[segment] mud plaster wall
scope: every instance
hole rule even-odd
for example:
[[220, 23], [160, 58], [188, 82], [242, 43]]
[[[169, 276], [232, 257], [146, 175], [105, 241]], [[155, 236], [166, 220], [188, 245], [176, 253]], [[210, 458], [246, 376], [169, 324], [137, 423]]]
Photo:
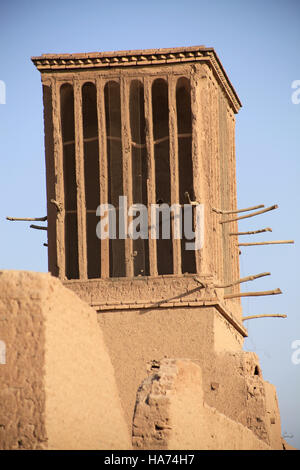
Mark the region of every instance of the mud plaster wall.
[[179, 307], [198, 306], [216, 304], [222, 304], [236, 323], [244, 332], [244, 336], [248, 335], [241, 322], [242, 314], [242, 310], [240, 304], [234, 302], [230, 299], [224, 300], [223, 293], [223, 289], [215, 289], [214, 286], [215, 279], [210, 275], [202, 275], [197, 276], [190, 274], [188, 275], [167, 275], [152, 277], [143, 276], [134, 278], [126, 278], [96, 279], [87, 281], [75, 280], [64, 282], [64, 285], [72, 290], [82, 299], [87, 302], [98, 310], [108, 310], [135, 308], [156, 307], [156, 304], [161, 307]]
[[133, 427], [133, 443], [135, 448], [152, 449], [248, 449], [266, 450], [272, 448], [240, 424], [230, 419], [205, 403], [205, 395], [203, 390], [201, 368], [190, 360], [179, 359], [175, 360], [169, 359], [161, 361], [160, 368], [144, 380], [138, 392]]
[[[6, 343], [6, 364], [0, 364], [0, 449], [40, 449], [47, 445], [47, 436], [45, 424], [45, 389], [44, 385], [45, 339], [45, 326], [42, 316], [41, 300], [44, 296], [40, 279], [35, 279], [35, 289], [26, 289], [26, 280], [20, 281], [20, 275], [1, 273], [0, 278], [0, 339]], [[31, 284], [27, 278], [27, 287]]]
[[[237, 204], [235, 173], [236, 160], [235, 155], [235, 117], [226, 97], [216, 80], [209, 66], [205, 65], [200, 66], [196, 65], [194, 69], [193, 80], [194, 92], [192, 96], [194, 107], [194, 144], [198, 170], [197, 183], [198, 200], [204, 204], [205, 210], [205, 234], [204, 249], [201, 254], [202, 264], [201, 262], [202, 272], [212, 273], [216, 279], [228, 283], [239, 278], [239, 256], [235, 238], [229, 236], [229, 232], [237, 232], [237, 221], [224, 224], [220, 224], [220, 220], [225, 220], [228, 216], [215, 213], [212, 209], [227, 210], [237, 210]], [[239, 285], [227, 289], [225, 293], [239, 293]], [[233, 302], [239, 305], [240, 299], [234, 299]]]
[[129, 429], [131, 429], [136, 390], [144, 377], [153, 360], [158, 361], [164, 357], [183, 357], [197, 360], [207, 372], [205, 376], [206, 389], [210, 390], [210, 379], [209, 372], [212, 367], [215, 350], [221, 350], [225, 347], [232, 351], [239, 351], [242, 346], [243, 337], [230, 325], [221, 319], [215, 308], [209, 307], [187, 308], [131, 310], [118, 310], [107, 313], [98, 313], [98, 321], [104, 334], [105, 341], [107, 345], [114, 368], [121, 401], [126, 415], [126, 419]]
[[[203, 382], [206, 403], [232, 419], [242, 424], [247, 427], [258, 437], [274, 448], [281, 446], [280, 427], [280, 416], [275, 389], [269, 383], [264, 381], [262, 375], [257, 355], [251, 352], [237, 351], [223, 351], [214, 355], [213, 360], [209, 361], [208, 367], [203, 367], [201, 363]], [[206, 373], [210, 381], [205, 380]]]
[[[275, 392], [267, 404], [264, 382], [261, 373], [258, 359], [255, 354], [242, 351], [243, 336], [213, 307], [177, 308], [156, 308], [123, 310], [121, 305], [118, 310], [98, 313], [98, 320], [102, 328], [114, 367], [121, 400], [125, 411], [128, 428], [131, 429], [132, 419], [135, 402], [135, 391], [153, 364], [157, 363], [164, 357], [180, 357], [192, 359], [201, 366], [203, 373], [203, 387], [205, 399], [208, 404], [227, 416], [247, 427], [267, 443], [271, 442], [271, 432], [280, 425], [279, 411]], [[266, 414], [267, 408], [272, 410], [273, 422]]]
[[280, 418], [276, 388], [274, 385], [268, 382], [264, 382], [265, 390], [265, 395], [267, 414], [266, 420], [268, 433], [269, 433], [271, 443], [273, 448], [280, 448], [282, 442], [282, 438], [280, 438], [281, 434], [281, 422]]
[[130, 438], [126, 427], [115, 381], [113, 368], [97, 320], [95, 311], [71, 292], [63, 287], [58, 279], [53, 278], [47, 274], [24, 272], [4, 271], [0, 276], [0, 297], [1, 339], [7, 344], [7, 365], [1, 365], [0, 400], [0, 448], [10, 449], [15, 448], [86, 449], [127, 449], [131, 447]]

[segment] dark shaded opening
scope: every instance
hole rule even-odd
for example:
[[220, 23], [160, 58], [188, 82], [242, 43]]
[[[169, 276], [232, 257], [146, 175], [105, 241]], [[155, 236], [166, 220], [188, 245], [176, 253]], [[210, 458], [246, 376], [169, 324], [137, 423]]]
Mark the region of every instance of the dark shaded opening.
[[87, 270], [88, 278], [99, 278], [101, 275], [101, 243], [96, 234], [96, 226], [99, 220], [96, 216], [96, 210], [100, 202], [99, 155], [98, 130], [96, 86], [92, 83], [85, 83], [82, 89], [82, 104], [83, 126], [84, 150], [84, 169], [85, 189], [86, 211], [86, 231], [87, 253]]
[[105, 108], [106, 122], [107, 144], [108, 176], [108, 202], [113, 205], [116, 211], [116, 239], [109, 239], [110, 277], [122, 277], [126, 275], [125, 266], [125, 239], [119, 239], [119, 196], [123, 195], [123, 168], [121, 130], [121, 114], [120, 91], [120, 86], [118, 82], [110, 81], [105, 86], [104, 92], [105, 94]]
[[[156, 203], [160, 204], [164, 203], [170, 206], [171, 202], [170, 175], [169, 140], [169, 121], [168, 88], [167, 82], [162, 79], [158, 79], [153, 82], [152, 89], [153, 132], [154, 142], [155, 175], [156, 193]], [[161, 229], [162, 223], [162, 213], [159, 219], [160, 230], [159, 231], [159, 239], [156, 240], [157, 252], [157, 264], [158, 274], [173, 274], [173, 251], [172, 236], [168, 239], [162, 239]]]
[[75, 279], [79, 278], [78, 254], [78, 240], [77, 217], [77, 199], [76, 176], [75, 151], [74, 109], [74, 96], [73, 87], [69, 84], [65, 84], [60, 87], [61, 109], [61, 123], [63, 147], [63, 160], [65, 211], [65, 271], [67, 279]]
[[48, 268], [53, 276], [58, 276], [59, 273], [57, 263], [57, 250], [56, 227], [57, 208], [51, 202], [50, 204], [51, 199], [55, 199], [55, 177], [54, 154], [53, 129], [53, 120], [52, 116], [53, 112], [52, 101], [52, 90], [50, 86], [43, 85], [43, 95], [44, 115], [45, 137], [46, 172], [47, 196], [47, 225], [48, 247]]
[[[231, 145], [229, 140], [230, 132], [229, 128], [228, 128], [226, 104], [221, 91], [219, 93], [219, 120], [218, 124], [219, 142], [220, 181], [220, 210], [228, 210], [231, 208], [230, 201], [229, 181], [230, 177], [229, 172], [229, 163], [230, 157], [228, 153]], [[232, 275], [231, 271], [232, 261], [231, 257], [229, 229], [230, 224], [226, 223], [222, 225], [223, 265], [223, 280], [225, 284], [231, 283], [232, 279]], [[233, 287], [229, 287], [223, 290], [225, 295], [233, 292], [235, 288]]]
[[[178, 155], [179, 177], [179, 200], [180, 204], [187, 204], [187, 198], [185, 194], [187, 191], [192, 201], [195, 199], [194, 193], [193, 182], [192, 146], [192, 122], [190, 81], [186, 78], [181, 78], [177, 81], [176, 92], [177, 124], [178, 134]], [[187, 240], [184, 235], [184, 229], [181, 241], [181, 251], [182, 273], [195, 273], [196, 269], [195, 250], [187, 250], [185, 248]], [[193, 232], [195, 228], [195, 212], [193, 207]], [[183, 213], [182, 218], [183, 228], [184, 226], [184, 215]]]
[[[146, 137], [146, 128], [144, 106], [144, 88], [142, 83], [137, 80], [132, 80], [130, 87], [130, 116], [131, 136], [132, 142], [131, 146], [132, 158], [132, 195], [134, 204], [144, 204], [147, 208], [147, 160]], [[148, 239], [139, 238], [133, 241], [133, 251], [134, 275], [149, 275], [149, 252]]]

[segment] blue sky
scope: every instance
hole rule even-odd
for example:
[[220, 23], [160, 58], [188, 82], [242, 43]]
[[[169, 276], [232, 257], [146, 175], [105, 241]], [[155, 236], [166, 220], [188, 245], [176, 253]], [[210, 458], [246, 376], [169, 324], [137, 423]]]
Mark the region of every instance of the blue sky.
[[283, 295], [248, 299], [243, 302], [244, 315], [271, 313], [286, 313], [287, 319], [260, 319], [246, 322], [250, 338], [245, 341], [245, 349], [255, 351], [259, 356], [264, 378], [277, 386], [282, 422], [282, 432], [295, 437], [286, 439], [291, 444], [300, 448], [300, 366], [292, 363], [292, 342], [300, 338], [299, 254], [300, 160], [300, 104], [292, 104], [292, 82], [300, 79], [300, 0], [228, 1], [177, 0], [119, 1], [55, 1], [50, 2], [2, 0], [0, 4], [0, 79], [6, 83], [6, 105], [0, 104], [0, 269], [16, 269], [47, 271], [46, 240], [45, 232], [30, 230], [28, 224], [18, 224], [5, 221], [5, 216], [44, 216], [46, 212], [42, 101], [40, 75], [31, 62], [29, 57], [46, 53], [90, 52], [179, 46], [204, 45], [214, 47], [244, 106], [237, 116], [236, 139], [238, 193], [239, 208], [263, 203], [267, 205], [278, 204], [280, 209], [258, 217], [240, 222], [239, 228], [243, 231], [269, 226], [273, 227], [273, 233], [261, 234], [247, 241], [295, 239], [295, 245], [244, 248], [241, 257], [241, 276], [270, 270], [273, 275], [243, 286], [243, 290], [267, 290], [281, 287]]

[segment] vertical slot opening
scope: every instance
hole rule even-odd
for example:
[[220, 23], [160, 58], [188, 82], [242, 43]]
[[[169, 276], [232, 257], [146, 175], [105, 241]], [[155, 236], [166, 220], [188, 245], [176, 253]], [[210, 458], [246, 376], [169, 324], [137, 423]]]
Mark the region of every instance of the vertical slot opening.
[[[187, 203], [187, 199], [184, 193], [188, 192], [192, 201], [195, 199], [194, 193], [193, 180], [192, 144], [192, 123], [191, 100], [191, 93], [190, 80], [182, 76], [177, 82], [176, 89], [177, 128], [178, 132], [178, 157], [179, 179], [179, 203], [182, 205]], [[182, 273], [196, 273], [196, 267], [195, 250], [186, 250], [185, 248], [187, 240], [183, 230], [182, 232], [181, 247]], [[193, 227], [190, 228], [194, 231], [195, 227], [195, 211], [193, 207]], [[182, 214], [183, 228], [185, 225], [184, 214]]]
[[76, 175], [75, 152], [74, 106], [74, 94], [73, 87], [69, 84], [63, 84], [60, 89], [61, 111], [61, 123], [63, 147], [63, 162], [64, 184], [65, 226], [65, 270], [67, 279], [79, 279], [78, 251], [78, 239], [77, 216], [77, 198]]
[[[169, 122], [168, 87], [167, 82], [163, 79], [156, 79], [152, 85], [152, 100], [153, 122], [154, 151], [155, 169], [156, 197], [156, 204], [166, 204], [170, 207], [171, 203], [170, 170], [169, 141]], [[171, 236], [167, 239], [163, 239], [161, 229], [164, 221], [161, 219], [166, 216], [160, 211], [159, 220], [159, 237], [156, 242], [157, 252], [157, 266], [158, 274], [173, 274], [173, 245]]]
[[96, 217], [96, 210], [100, 202], [99, 160], [98, 126], [97, 113], [97, 103], [96, 88], [93, 83], [85, 83], [82, 88], [82, 104], [83, 126], [84, 152], [84, 168], [86, 215], [86, 232], [87, 254], [87, 268], [88, 278], [99, 278], [101, 275], [101, 243], [96, 234], [96, 226], [98, 222], [98, 217]]
[[[146, 127], [144, 105], [144, 88], [142, 83], [137, 80], [133, 80], [130, 85], [130, 122], [132, 143], [131, 144], [132, 166], [132, 192], [133, 204], [142, 204], [147, 207], [147, 161], [146, 138]], [[149, 251], [148, 238], [138, 238], [133, 240], [133, 250], [134, 276], [149, 275]], [[137, 229], [141, 230], [142, 226]], [[138, 216], [142, 215], [138, 212]]]
[[105, 100], [106, 129], [107, 141], [108, 180], [108, 203], [114, 206], [116, 213], [116, 239], [109, 238], [110, 277], [123, 277], [126, 275], [125, 266], [125, 240], [118, 238], [119, 234], [119, 196], [123, 196], [123, 165], [122, 150], [121, 127], [121, 114], [120, 91], [120, 83], [113, 81], [109, 81], [105, 86], [104, 90]]

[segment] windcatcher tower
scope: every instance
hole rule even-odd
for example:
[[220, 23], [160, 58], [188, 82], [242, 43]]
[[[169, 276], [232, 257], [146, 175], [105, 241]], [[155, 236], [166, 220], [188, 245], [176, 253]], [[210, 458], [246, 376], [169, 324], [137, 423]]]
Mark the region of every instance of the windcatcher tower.
[[[203, 46], [183, 48], [127, 51], [103, 53], [44, 55], [32, 59], [42, 76], [44, 105], [47, 190], [49, 271], [96, 309], [110, 352], [128, 424], [132, 422], [136, 392], [149, 367], [154, 367], [162, 357], [184, 357], [198, 362], [202, 368], [205, 400], [224, 414], [252, 429], [259, 437], [268, 441], [265, 415], [255, 397], [249, 403], [246, 380], [262, 380], [257, 358], [242, 351], [243, 338], [248, 334], [243, 326], [238, 284], [232, 285], [239, 277], [239, 251], [236, 239], [228, 234], [237, 232], [237, 222], [220, 223], [231, 217], [221, 212], [237, 210], [235, 146], [235, 116], [241, 104], [214, 50]], [[127, 196], [128, 208], [133, 204], [143, 204], [148, 207], [156, 203], [185, 205], [191, 200], [204, 206], [204, 244], [200, 250], [186, 251], [185, 240], [175, 238], [173, 217], [170, 239], [151, 239], [151, 220], [148, 224], [149, 237], [144, 239], [98, 239], [96, 229], [99, 219], [95, 212], [99, 204], [111, 204], [116, 208], [118, 233], [119, 196]]]
[[[172, 279], [200, 279], [207, 285], [210, 279], [216, 284], [226, 285], [239, 278], [239, 255], [236, 243], [227, 233], [236, 231], [236, 223], [220, 224], [221, 218], [213, 209], [236, 210], [235, 144], [235, 116], [241, 104], [214, 50], [200, 46], [196, 47], [83, 54], [45, 55], [31, 59], [42, 74], [44, 101], [45, 137], [47, 184], [48, 235], [49, 271], [66, 283], [87, 290], [92, 284], [89, 279], [101, 279], [110, 285], [110, 280], [118, 278], [129, 285], [136, 278], [144, 277], [145, 285], [153, 279], [164, 284], [165, 275]], [[151, 239], [151, 223], [149, 219], [149, 239], [118, 239], [119, 225], [119, 198], [123, 195], [127, 196], [128, 206], [141, 203], [148, 207], [156, 203], [187, 205], [190, 199], [204, 205], [204, 247], [192, 252], [185, 249], [185, 241], [174, 238], [174, 219], [172, 223], [170, 240]], [[96, 226], [100, 219], [96, 214], [98, 204], [113, 204], [117, 211], [117, 238], [100, 240], [96, 235]], [[233, 287], [225, 293], [235, 293], [239, 287]]]

